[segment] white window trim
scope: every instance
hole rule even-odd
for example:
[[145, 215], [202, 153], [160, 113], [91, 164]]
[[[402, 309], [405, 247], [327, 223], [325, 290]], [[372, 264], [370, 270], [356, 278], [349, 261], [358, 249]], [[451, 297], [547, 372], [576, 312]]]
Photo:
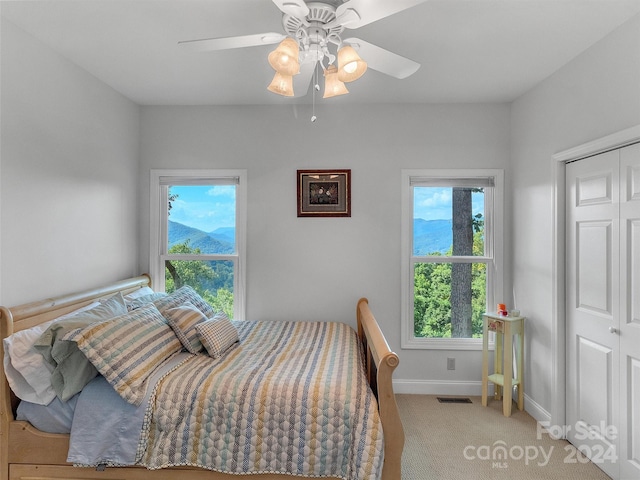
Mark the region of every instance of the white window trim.
[[[495, 305], [500, 298], [502, 304], [503, 286], [503, 227], [504, 205], [504, 171], [500, 169], [402, 169], [401, 174], [401, 275], [401, 348], [406, 349], [478, 350], [482, 350], [482, 338], [463, 339], [453, 338], [418, 338], [414, 337], [413, 300], [412, 260], [413, 216], [413, 190], [410, 179], [418, 177], [438, 178], [471, 177], [493, 177], [495, 184], [493, 188], [493, 208], [485, 210], [485, 222], [492, 222], [493, 237], [486, 240], [486, 246], [493, 251], [493, 261], [494, 269], [488, 277], [487, 283], [487, 305]], [[483, 257], [473, 257], [474, 262], [481, 261]]]
[[[163, 291], [165, 286], [165, 273], [164, 268], [159, 259], [163, 253], [163, 240], [166, 236], [161, 218], [163, 214], [166, 218], [167, 212], [160, 209], [168, 207], [162, 197], [161, 178], [169, 177], [177, 181], [181, 179], [189, 179], [208, 178], [212, 179], [233, 178], [238, 178], [236, 193], [236, 241], [237, 255], [216, 255], [215, 260], [237, 259], [237, 273], [234, 277], [234, 319], [244, 319], [246, 310], [246, 240], [247, 218], [247, 171], [243, 169], [233, 170], [206, 169], [202, 170], [179, 169], [151, 169], [150, 174], [150, 249], [149, 272], [154, 290]], [[180, 259], [192, 259], [181, 255]], [[196, 256], [200, 261], [204, 256]]]

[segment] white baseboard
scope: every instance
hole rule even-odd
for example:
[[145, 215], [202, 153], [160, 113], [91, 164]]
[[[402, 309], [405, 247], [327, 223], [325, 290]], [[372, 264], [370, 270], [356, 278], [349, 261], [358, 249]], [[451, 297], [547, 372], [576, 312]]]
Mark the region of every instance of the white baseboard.
[[525, 393], [524, 397], [525, 405], [525, 411], [530, 415], [539, 423], [546, 425], [551, 425], [551, 414], [547, 411], [530, 397]]

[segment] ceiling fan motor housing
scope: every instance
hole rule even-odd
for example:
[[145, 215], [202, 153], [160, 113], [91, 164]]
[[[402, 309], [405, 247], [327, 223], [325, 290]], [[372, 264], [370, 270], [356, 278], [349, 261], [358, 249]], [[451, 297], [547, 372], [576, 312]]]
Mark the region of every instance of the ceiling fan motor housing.
[[340, 39], [340, 35], [344, 30], [344, 26], [337, 24], [326, 26], [336, 19], [336, 7], [333, 3], [343, 4], [342, 0], [337, 0], [332, 3], [316, 2], [306, 3], [310, 11], [305, 18], [299, 18], [286, 13], [283, 14], [282, 24], [284, 29], [288, 35], [298, 40], [300, 44], [300, 62], [314, 62], [321, 61], [325, 56], [329, 57], [330, 63], [335, 59], [334, 55], [330, 54], [327, 48], [330, 39], [333, 39], [334, 43], [339, 43]]
[[[328, 3], [318, 2], [312, 2], [307, 4], [309, 12], [305, 18], [299, 18], [284, 12], [282, 22], [285, 30], [290, 36], [295, 36], [299, 28], [306, 23], [317, 22], [320, 24], [326, 24], [336, 19], [336, 8], [332, 5]], [[342, 32], [343, 27], [336, 25], [335, 28], [338, 34]]]

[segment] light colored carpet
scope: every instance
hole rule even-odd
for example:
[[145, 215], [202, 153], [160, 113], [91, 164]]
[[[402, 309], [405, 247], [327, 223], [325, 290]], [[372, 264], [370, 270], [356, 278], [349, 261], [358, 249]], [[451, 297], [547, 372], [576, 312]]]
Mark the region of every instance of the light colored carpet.
[[[397, 398], [406, 438], [402, 466], [402, 480], [535, 480], [606, 480], [610, 478], [595, 465], [587, 461], [567, 441], [551, 439], [548, 434], [537, 428], [537, 422], [527, 413], [518, 411], [514, 403], [512, 417], [502, 416], [502, 402], [492, 400], [487, 407], [482, 407], [480, 397], [470, 397], [472, 404], [449, 404], [439, 403], [436, 396], [399, 394]], [[499, 453], [507, 453], [499, 459]]]

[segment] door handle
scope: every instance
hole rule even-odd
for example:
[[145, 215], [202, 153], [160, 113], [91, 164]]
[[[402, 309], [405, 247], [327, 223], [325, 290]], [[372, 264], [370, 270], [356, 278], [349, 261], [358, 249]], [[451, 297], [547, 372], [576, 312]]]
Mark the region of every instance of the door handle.
[[609, 332], [612, 334], [617, 334], [618, 332], [619, 331], [615, 328], [611, 326], [609, 328]]

